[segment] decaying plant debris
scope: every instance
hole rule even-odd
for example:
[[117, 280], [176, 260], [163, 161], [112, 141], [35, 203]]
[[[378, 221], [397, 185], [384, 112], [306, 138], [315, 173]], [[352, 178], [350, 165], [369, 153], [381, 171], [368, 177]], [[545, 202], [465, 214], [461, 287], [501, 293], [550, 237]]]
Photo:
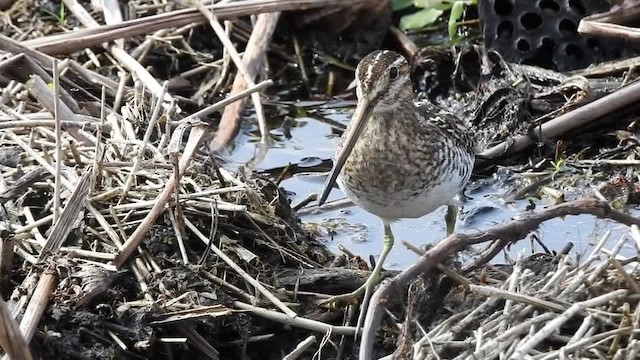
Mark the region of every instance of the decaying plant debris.
[[[318, 299], [359, 286], [366, 277], [366, 263], [352, 257], [353, 269], [343, 269], [344, 257], [335, 257], [300, 224], [296, 211], [318, 211], [311, 198], [291, 208], [284, 191], [275, 184], [289, 168], [271, 178], [253, 172], [249, 166], [264, 157], [270, 142], [266, 96], [270, 87], [287, 88], [293, 97], [330, 97], [348, 86], [334, 78], [368, 52], [382, 46], [392, 14], [385, 1], [286, 0], [248, 0], [213, 4], [131, 1], [125, 15], [115, 1], [91, 3], [65, 0], [64, 4], [26, 0], [3, 5], [0, 45], [0, 160], [1, 244], [0, 251], [0, 344], [6, 356], [17, 359], [46, 358], [340, 358], [387, 356], [421, 359], [456, 358], [462, 359], [590, 357], [632, 359], [639, 354], [638, 255], [620, 256], [621, 247], [640, 249], [640, 220], [622, 211], [623, 205], [637, 202], [637, 105], [640, 92], [632, 71], [639, 59], [624, 60], [562, 74], [530, 66], [506, 63], [499, 54], [476, 45], [418, 50], [411, 40], [394, 28], [390, 33], [414, 62], [422, 96], [451, 109], [472, 123], [481, 143], [477, 172], [485, 175], [508, 163], [523, 187], [506, 200], [549, 194], [559, 205], [535, 211], [487, 231], [449, 236], [425, 252], [418, 263], [400, 273], [390, 272], [369, 308], [365, 325], [356, 341], [356, 305], [345, 310], [317, 308]], [[523, 239], [547, 219], [587, 213], [629, 226], [629, 232], [610, 250], [601, 241], [586, 260], [577, 261], [565, 253], [519, 258], [512, 266], [488, 265], [491, 259], [511, 243]], [[222, 155], [238, 133], [246, 105], [252, 106], [261, 150], [248, 166], [231, 171]], [[326, 78], [310, 79], [305, 53], [313, 51], [338, 66]], [[584, 31], [633, 35], [633, 30], [602, 25], [621, 14], [614, 9], [607, 16], [590, 16]], [[471, 248], [477, 256], [461, 264], [456, 255]], [[588, 192], [564, 191], [597, 181], [604, 180]], [[300, 81], [277, 76], [293, 71]], [[589, 136], [571, 136], [579, 130]], [[604, 123], [615, 118], [615, 126]]]
[[[423, 336], [414, 344], [413, 353], [415, 359], [440, 358], [495, 358], [498, 354], [507, 358], [524, 358], [527, 353], [534, 359], [548, 359], [573, 355], [577, 358], [612, 355], [627, 359], [637, 358], [639, 349], [637, 337], [640, 314], [637, 297], [632, 296], [638, 292], [637, 275], [630, 275], [624, 267], [636, 259], [618, 259], [618, 252], [625, 246], [635, 246], [639, 238], [638, 226], [634, 226], [628, 235], [621, 238], [612, 249], [602, 248], [609, 234], [602, 239], [591, 254], [578, 265], [566, 256], [535, 255], [524, 260], [521, 254], [512, 269], [492, 269], [488, 267], [470, 276], [474, 283], [468, 285], [469, 292], [462, 296], [456, 291], [449, 292], [450, 304], [458, 304], [443, 321], [417, 336]], [[421, 296], [418, 289], [412, 298]]]
[[[625, 308], [630, 310], [624, 314], [637, 313], [638, 299], [634, 296], [638, 274], [636, 262], [638, 256], [624, 257], [619, 256], [622, 247], [632, 245], [636, 249], [639, 219], [612, 209], [607, 203], [589, 199], [583, 199], [561, 204], [512, 222], [475, 234], [453, 234], [424, 253], [418, 262], [380, 287], [372, 299], [362, 342], [361, 357], [372, 358], [373, 331], [380, 320], [385, 306], [393, 303], [398, 291], [409, 287], [409, 314], [405, 319], [401, 344], [396, 350], [401, 357], [412, 352], [414, 358], [436, 357], [469, 358], [495, 358], [501, 356], [516, 359], [529, 355], [554, 358], [560, 353], [575, 353], [579, 357], [603, 355], [601, 348], [594, 349], [591, 342], [585, 341], [578, 350], [569, 339], [578, 332], [575, 322], [590, 314], [599, 314], [597, 307], [605, 305], [618, 321], [626, 315], [618, 312]], [[511, 272], [486, 264], [487, 259], [491, 259], [509, 243], [525, 236], [545, 221], [558, 217], [577, 214], [589, 214], [631, 226], [630, 234], [621, 238], [611, 250], [603, 247], [610, 234], [605, 235], [586, 260], [577, 265], [562, 252], [555, 256], [535, 255], [527, 259], [529, 280], [521, 285], [522, 257]], [[597, 318], [604, 323], [588, 323], [585, 327], [592, 326], [591, 334], [597, 332], [603, 336], [589, 339], [598, 345], [607, 344], [605, 353], [623, 358], [638, 351], [633, 329], [625, 329], [627, 336], [622, 340], [619, 333], [606, 331], [629, 324], [626, 318], [623, 323], [609, 319]], [[476, 245], [490, 243], [474, 261], [460, 269], [460, 274], [441, 263], [453, 254]], [[556, 338], [558, 328], [565, 323], [570, 327], [569, 336]], [[450, 292], [453, 280], [466, 291], [461, 293], [454, 289]], [[436, 269], [450, 277], [439, 283]], [[436, 349], [432, 341], [435, 336], [440, 342]], [[478, 296], [490, 299], [480, 305]], [[445, 308], [440, 303], [448, 297]], [[498, 322], [498, 330], [492, 326]], [[433, 297], [428, 294], [442, 294]]]

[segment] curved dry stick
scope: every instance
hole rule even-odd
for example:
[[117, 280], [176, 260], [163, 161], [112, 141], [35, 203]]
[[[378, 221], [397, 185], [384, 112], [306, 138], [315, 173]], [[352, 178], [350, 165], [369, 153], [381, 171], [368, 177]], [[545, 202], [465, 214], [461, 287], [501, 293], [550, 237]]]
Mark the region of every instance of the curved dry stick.
[[386, 304], [391, 301], [393, 297], [404, 293], [407, 286], [420, 275], [432, 270], [445, 259], [472, 245], [500, 239], [505, 244], [517, 241], [525, 237], [543, 222], [555, 218], [570, 215], [590, 214], [599, 218], [608, 219], [627, 225], [640, 225], [640, 218], [636, 218], [613, 209], [605, 202], [593, 199], [581, 199], [555, 206], [539, 213], [535, 213], [518, 220], [475, 234], [453, 234], [442, 240], [417, 260], [413, 265], [390, 280], [384, 281], [374, 294], [370, 301], [365, 320], [360, 346], [359, 359], [372, 359], [373, 344]]
[[[248, 42], [242, 60], [246, 69], [247, 73], [243, 75], [238, 71], [234, 80], [230, 94], [236, 93], [245, 89], [254, 84], [248, 83], [247, 79], [253, 80], [256, 76], [258, 72], [260, 61], [266, 52], [281, 13], [276, 12], [258, 15], [256, 23]], [[212, 148], [214, 152], [218, 152], [229, 145], [233, 140], [239, 131], [242, 119], [241, 114], [245, 107], [247, 100], [246, 98], [225, 107], [218, 129], [212, 142]], [[268, 140], [268, 130], [265, 122], [259, 120], [260, 130], [262, 137], [261, 141], [265, 144]], [[252, 99], [256, 108], [260, 104], [259, 93], [252, 94]], [[258, 112], [258, 119], [260, 120], [260, 115]]]
[[640, 4], [629, 1], [625, 1], [618, 5], [613, 5], [609, 11], [604, 12], [591, 15], [583, 18], [583, 21], [595, 21], [612, 23], [617, 24], [621, 24], [626, 23], [630, 21], [636, 20], [640, 14]]
[[640, 40], [640, 29], [626, 26], [595, 21], [586, 21], [582, 20], [579, 24], [578, 31], [581, 34], [594, 36], [615, 38], [634, 41]]

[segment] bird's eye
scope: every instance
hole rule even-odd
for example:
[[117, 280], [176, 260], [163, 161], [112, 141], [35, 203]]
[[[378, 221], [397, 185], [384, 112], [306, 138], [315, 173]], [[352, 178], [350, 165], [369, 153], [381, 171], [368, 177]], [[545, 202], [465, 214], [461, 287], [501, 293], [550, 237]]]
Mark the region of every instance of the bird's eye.
[[396, 67], [391, 67], [389, 71], [389, 78], [392, 80], [397, 78], [399, 74], [398, 68]]

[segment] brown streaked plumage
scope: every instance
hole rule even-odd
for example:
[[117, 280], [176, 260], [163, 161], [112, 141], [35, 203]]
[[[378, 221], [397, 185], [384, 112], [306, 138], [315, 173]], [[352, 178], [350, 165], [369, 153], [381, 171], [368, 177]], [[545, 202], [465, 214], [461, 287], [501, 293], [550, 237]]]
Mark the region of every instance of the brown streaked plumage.
[[336, 303], [358, 299], [362, 291], [366, 290], [364, 307], [371, 291], [378, 280], [382, 265], [393, 244], [393, 236], [389, 225], [399, 218], [417, 218], [433, 211], [443, 205], [450, 205], [454, 196], [463, 190], [470, 177], [474, 163], [474, 142], [463, 123], [453, 115], [428, 103], [415, 104], [413, 98], [413, 88], [410, 76], [411, 69], [406, 59], [399, 54], [391, 51], [376, 51], [363, 58], [357, 67], [356, 76], [358, 103], [351, 122], [344, 135], [337, 152], [335, 161], [319, 200], [319, 205], [324, 202], [336, 181], [350, 199], [365, 210], [380, 217], [384, 223], [385, 234], [383, 251], [370, 278], [364, 286], [352, 293], [328, 299], [325, 303]]

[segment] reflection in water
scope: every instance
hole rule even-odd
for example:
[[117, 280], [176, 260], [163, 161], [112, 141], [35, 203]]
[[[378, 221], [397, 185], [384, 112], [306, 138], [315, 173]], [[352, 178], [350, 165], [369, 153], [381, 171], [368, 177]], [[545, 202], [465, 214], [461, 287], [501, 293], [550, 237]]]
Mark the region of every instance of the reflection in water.
[[[250, 142], [256, 136], [247, 131], [236, 142], [240, 145], [234, 150], [232, 156], [235, 163], [255, 162], [254, 169], [265, 170], [295, 164], [304, 164], [311, 159], [327, 159], [332, 157], [340, 139], [333, 130], [334, 126], [327, 119], [346, 125], [351, 117], [346, 111], [327, 110], [321, 116], [326, 117], [320, 122], [311, 117], [298, 118], [287, 124], [286, 130], [282, 128], [270, 129], [275, 141], [267, 152], [259, 148], [260, 141]], [[367, 259], [371, 255], [379, 256], [382, 225], [376, 217], [355, 206], [348, 206], [324, 211], [311, 209], [300, 213], [303, 222], [315, 225], [316, 233], [327, 240], [327, 245], [335, 252], [341, 243], [355, 254]], [[468, 185], [456, 227], [456, 232], [469, 232], [488, 229], [498, 224], [507, 222], [525, 212], [531, 202], [523, 200], [508, 204], [503, 203], [501, 195], [509, 190], [507, 183], [504, 179], [491, 178], [478, 180]], [[586, 253], [607, 231], [611, 230], [610, 243], [616, 242], [626, 231], [625, 227], [606, 220], [596, 219], [587, 215], [582, 215], [553, 220], [543, 223], [537, 235], [550, 250], [560, 251], [568, 241], [575, 243], [571, 256], [579, 256]], [[446, 207], [441, 208], [419, 219], [404, 219], [392, 225], [398, 246], [393, 248], [385, 265], [389, 269], [405, 269], [417, 259], [417, 255], [400, 244], [404, 240], [418, 247], [435, 243], [446, 235], [445, 215]], [[321, 173], [297, 174], [281, 182], [281, 186], [290, 194], [292, 204], [296, 204], [312, 193], [320, 193], [325, 179]], [[538, 243], [526, 238], [510, 247], [507, 256], [515, 258], [517, 252], [523, 250], [527, 254], [544, 251]], [[345, 198], [339, 189], [334, 189], [328, 201]], [[539, 201], [535, 204], [539, 210], [546, 205], [544, 201]], [[505, 254], [496, 257], [496, 262], [505, 262]], [[634, 248], [620, 253], [634, 254]], [[265, 155], [261, 162], [256, 154]]]

